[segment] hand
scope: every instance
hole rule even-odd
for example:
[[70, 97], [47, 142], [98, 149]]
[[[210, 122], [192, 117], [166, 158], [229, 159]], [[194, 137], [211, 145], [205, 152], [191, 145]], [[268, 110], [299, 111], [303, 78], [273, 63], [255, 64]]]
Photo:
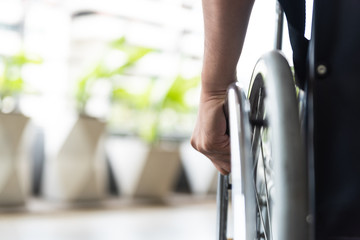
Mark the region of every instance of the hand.
[[223, 108], [226, 96], [226, 90], [219, 93], [202, 93], [200, 101], [198, 116], [195, 128], [191, 139], [191, 143], [194, 148], [209, 158], [220, 172], [222, 174], [227, 175], [231, 171], [230, 158], [230, 144], [229, 137], [226, 133], [227, 124]]

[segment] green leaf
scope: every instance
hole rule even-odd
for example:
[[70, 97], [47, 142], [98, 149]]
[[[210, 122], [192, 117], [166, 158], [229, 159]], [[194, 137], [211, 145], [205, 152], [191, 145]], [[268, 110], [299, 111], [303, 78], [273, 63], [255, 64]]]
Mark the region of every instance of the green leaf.
[[126, 43], [126, 39], [125, 37], [121, 37], [121, 38], [115, 40], [110, 43], [110, 47], [117, 49], [120, 49], [121, 50], [124, 46]]
[[172, 108], [178, 111], [185, 111], [188, 109], [188, 105], [186, 103], [185, 98], [186, 94], [189, 90], [198, 86], [200, 82], [200, 78], [199, 76], [188, 79], [185, 78], [179, 75], [176, 78], [165, 96], [163, 103], [163, 108]]
[[26, 64], [40, 64], [42, 63], [42, 59], [36, 56], [27, 55], [24, 51], [22, 51], [17, 54], [9, 58], [10, 64], [13, 65], [18, 66], [22, 66]]
[[122, 49], [124, 53], [125, 53], [127, 57], [127, 61], [123, 64], [111, 72], [111, 75], [122, 74], [123, 74], [129, 69], [134, 66], [137, 62], [149, 53], [153, 51], [152, 49], [143, 47], [133, 46], [127, 46], [126, 48]]

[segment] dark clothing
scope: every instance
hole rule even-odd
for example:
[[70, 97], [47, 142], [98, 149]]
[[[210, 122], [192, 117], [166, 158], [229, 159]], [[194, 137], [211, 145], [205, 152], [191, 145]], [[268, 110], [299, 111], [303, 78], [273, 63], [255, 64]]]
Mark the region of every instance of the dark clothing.
[[306, 76], [306, 61], [308, 50], [308, 40], [304, 37], [305, 27], [305, 0], [279, 0], [279, 1], [284, 11], [288, 22], [288, 26], [290, 41], [293, 51], [293, 59], [296, 75], [296, 82], [299, 87], [303, 89], [304, 87]]
[[313, 122], [313, 128], [309, 131], [313, 140], [315, 180], [315, 224], [316, 240], [360, 239], [360, 152], [360, 95], [360, 0], [314, 0], [314, 7], [312, 37], [308, 51], [308, 41], [304, 38], [305, 22], [305, 0], [280, 0], [288, 20], [290, 39], [293, 50], [297, 84], [303, 88], [306, 84], [309, 91], [309, 100], [313, 103], [309, 109], [309, 117], [313, 116], [309, 123]]
[[315, 12], [314, 16], [313, 35], [311, 41], [311, 51], [309, 55], [311, 88], [313, 94], [314, 126], [315, 185], [316, 189], [316, 199], [317, 239], [360, 239], [360, 156], [359, 152], [360, 146], [360, 127], [359, 123], [360, 115], [360, 0], [315, 0], [314, 5]]

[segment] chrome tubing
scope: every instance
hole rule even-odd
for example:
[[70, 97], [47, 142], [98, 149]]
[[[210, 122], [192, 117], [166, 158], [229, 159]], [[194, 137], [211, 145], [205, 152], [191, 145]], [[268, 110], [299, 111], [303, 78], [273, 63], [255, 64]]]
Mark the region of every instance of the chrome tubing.
[[256, 203], [252, 181], [252, 164], [251, 141], [251, 130], [249, 120], [249, 105], [247, 101], [245, 93], [238, 83], [235, 83], [230, 86], [228, 90], [228, 101], [230, 134], [231, 154], [231, 165], [232, 189], [233, 219], [234, 230], [233, 235], [233, 240], [255, 239], [256, 235], [256, 217], [255, 215]]
[[223, 174], [218, 173], [217, 197], [217, 232], [216, 239], [219, 240], [227, 240], [227, 234], [228, 214], [229, 192], [229, 176], [221, 175]]
[[274, 46], [276, 50], [281, 50], [282, 48], [283, 33], [284, 17], [284, 13], [282, 8], [279, 2], [277, 0], [276, 5], [276, 14], [277, 20], [276, 18], [275, 36], [275, 46]]

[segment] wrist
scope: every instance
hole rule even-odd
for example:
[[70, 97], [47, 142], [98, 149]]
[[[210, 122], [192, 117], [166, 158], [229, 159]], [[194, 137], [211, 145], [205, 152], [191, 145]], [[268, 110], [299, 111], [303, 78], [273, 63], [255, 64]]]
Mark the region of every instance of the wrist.
[[202, 96], [206, 97], [211, 97], [222, 96], [226, 95], [229, 85], [237, 81], [236, 73], [225, 75], [227, 74], [219, 74], [217, 77], [214, 73], [210, 75], [203, 71], [201, 77], [201, 92]]
[[213, 102], [210, 104], [213, 104], [215, 102], [220, 102], [224, 101], [227, 95], [227, 86], [226, 88], [216, 89], [212, 90], [214, 89], [203, 88], [203, 87], [201, 88], [200, 103], [206, 103]]

